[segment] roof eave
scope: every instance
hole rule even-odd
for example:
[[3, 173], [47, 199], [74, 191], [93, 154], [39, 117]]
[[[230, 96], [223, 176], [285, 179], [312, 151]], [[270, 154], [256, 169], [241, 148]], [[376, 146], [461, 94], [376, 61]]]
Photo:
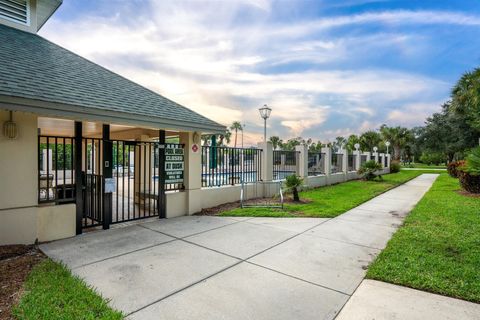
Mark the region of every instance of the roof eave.
[[108, 123], [113, 124], [132, 125], [136, 126], [169, 130], [176, 131], [199, 131], [204, 133], [219, 134], [225, 133], [227, 129], [225, 126], [219, 124], [211, 125], [206, 125], [196, 122], [180, 121], [155, 117], [138, 115], [116, 111], [102, 110], [83, 106], [79, 106], [24, 98], [0, 95], [0, 109], [29, 112], [44, 116], [69, 119], [79, 121], [91, 121]]

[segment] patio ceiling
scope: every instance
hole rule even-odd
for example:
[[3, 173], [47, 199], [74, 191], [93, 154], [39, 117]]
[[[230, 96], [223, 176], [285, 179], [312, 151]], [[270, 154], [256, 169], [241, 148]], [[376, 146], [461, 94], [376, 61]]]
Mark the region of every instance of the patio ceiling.
[[[61, 119], [44, 117], [38, 117], [38, 126], [41, 135], [54, 136], [63, 136], [74, 137], [74, 120]], [[130, 140], [138, 138], [142, 135], [147, 135], [151, 137], [158, 137], [159, 132], [158, 129], [129, 126], [123, 125], [111, 124], [110, 129], [111, 139]], [[91, 138], [100, 138], [102, 135], [102, 123], [96, 122], [83, 122], [83, 136]], [[167, 131], [165, 136], [170, 137], [178, 136], [179, 132], [173, 131]]]

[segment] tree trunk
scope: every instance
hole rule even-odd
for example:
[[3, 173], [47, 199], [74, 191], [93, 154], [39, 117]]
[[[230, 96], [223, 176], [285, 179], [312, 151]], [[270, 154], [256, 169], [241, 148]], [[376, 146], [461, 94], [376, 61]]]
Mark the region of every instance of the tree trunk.
[[237, 145], [237, 131], [239, 130], [235, 129], [235, 141], [234, 145], [235, 149]]
[[293, 188], [293, 194], [294, 200], [295, 202], [299, 202], [300, 200], [297, 188], [295, 188], [297, 187]]
[[400, 146], [396, 145], [394, 147], [394, 152], [393, 159], [396, 160], [400, 160], [401, 149]]

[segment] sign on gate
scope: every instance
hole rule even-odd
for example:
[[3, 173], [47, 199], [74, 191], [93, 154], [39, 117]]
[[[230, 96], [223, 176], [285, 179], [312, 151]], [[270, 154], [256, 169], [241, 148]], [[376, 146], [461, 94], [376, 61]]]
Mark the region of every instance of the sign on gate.
[[165, 149], [165, 168], [166, 174], [165, 179], [165, 183], [183, 183], [184, 163], [184, 150], [182, 145], [172, 144], [166, 144]]

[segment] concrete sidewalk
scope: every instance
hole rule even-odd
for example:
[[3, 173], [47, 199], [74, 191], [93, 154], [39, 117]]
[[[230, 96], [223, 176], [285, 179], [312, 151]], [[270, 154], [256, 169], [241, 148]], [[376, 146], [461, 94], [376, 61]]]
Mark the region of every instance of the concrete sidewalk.
[[42, 245], [41, 249], [52, 258], [66, 263], [73, 271], [110, 300], [113, 307], [124, 312], [131, 319], [334, 319], [338, 313], [364, 278], [367, 266], [384, 247], [403, 219], [429, 188], [436, 178], [436, 174], [425, 174], [333, 219], [299, 218], [259, 218], [185, 217], [149, 222], [120, 229], [89, 233], [78, 237]]
[[363, 320], [379, 319], [392, 320], [397, 320], [401, 319], [410, 320], [423, 320], [427, 319], [438, 320], [469, 320], [480, 319], [480, 305], [473, 303], [426, 292], [391, 284], [373, 280], [364, 280], [350, 299], [336, 319], [339, 320], [348, 320], [352, 319]]

